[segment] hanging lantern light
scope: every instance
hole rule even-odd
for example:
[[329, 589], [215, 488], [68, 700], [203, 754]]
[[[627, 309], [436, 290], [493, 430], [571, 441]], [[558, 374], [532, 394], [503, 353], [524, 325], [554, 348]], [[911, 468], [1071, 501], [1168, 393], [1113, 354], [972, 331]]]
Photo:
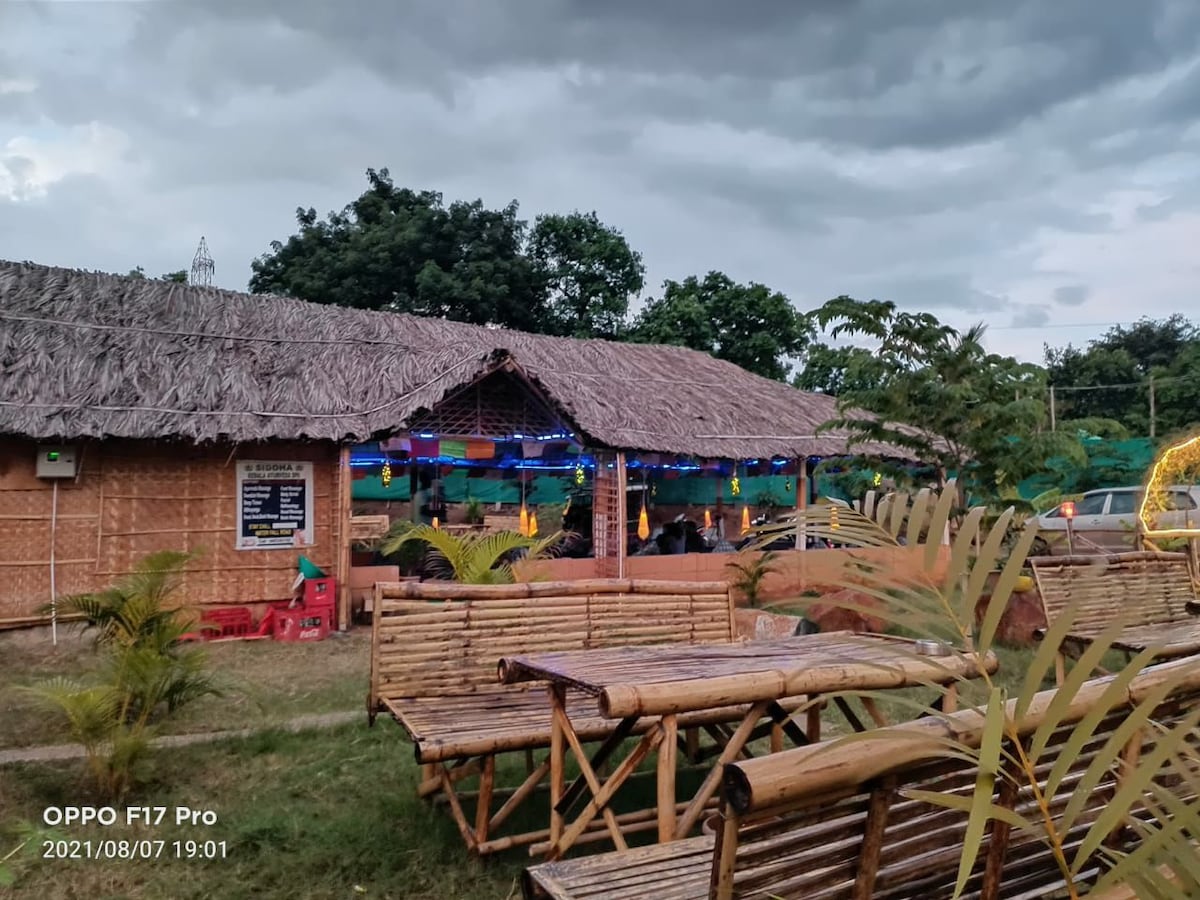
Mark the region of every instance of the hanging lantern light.
[[650, 529], [648, 521], [648, 513], [644, 497], [638, 520], [637, 535], [643, 541], [649, 538], [650, 533]]
[[785, 481], [784, 489], [786, 493], [790, 493], [792, 490], [792, 481], [789, 476]]
[[712, 518], [710, 510], [706, 508], [704, 511], [704, 526], [706, 530], [711, 529], [712, 527]]
[[385, 461], [381, 471], [381, 481], [384, 488], [389, 488], [392, 481], [392, 470], [390, 461]]
[[432, 516], [432, 528], [435, 530], [440, 530], [440, 520], [438, 516]]
[[838, 507], [832, 503], [829, 507], [830, 515], [830, 526], [831, 530], [839, 530], [838, 511]]
[[734, 497], [739, 496], [741, 492], [740, 480], [736, 473], [731, 478], [730, 484], [731, 492]]
[[582, 461], [576, 463], [574, 475], [575, 484], [578, 486], [582, 486], [585, 482], [586, 474]]
[[530, 525], [529, 514], [525, 504], [523, 500], [519, 512], [519, 533], [528, 538]]
[[536, 537], [538, 533], [538, 526], [537, 522], [536, 511], [530, 513], [528, 523], [528, 537]]
[[882, 473], [876, 471], [873, 476], [873, 482], [874, 486], [879, 487], [882, 482]]
[[746, 535], [750, 530], [750, 522], [749, 507], [743, 505], [741, 525], [741, 533]]

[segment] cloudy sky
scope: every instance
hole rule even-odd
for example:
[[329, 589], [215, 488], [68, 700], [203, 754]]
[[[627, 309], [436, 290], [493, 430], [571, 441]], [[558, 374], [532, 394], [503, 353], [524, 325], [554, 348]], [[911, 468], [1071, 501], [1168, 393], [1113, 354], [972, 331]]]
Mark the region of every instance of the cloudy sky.
[[151, 274], [188, 267], [201, 233], [209, 240], [220, 286], [245, 289], [251, 259], [293, 232], [295, 207], [339, 208], [363, 190], [366, 167], [389, 167], [397, 183], [499, 206], [516, 197], [524, 214], [593, 208], [645, 255], [649, 286], [714, 268], [782, 290], [806, 310], [837, 294], [890, 299], [961, 325], [986, 320], [993, 349], [1039, 360], [1042, 343], [1085, 342], [1109, 324], [1177, 312], [1198, 315], [1200, 213], [1200, 3], [1195, 0], [522, 0], [273, 0], [24, 3], [0, 2], [0, 257], [122, 272], [140, 264]]

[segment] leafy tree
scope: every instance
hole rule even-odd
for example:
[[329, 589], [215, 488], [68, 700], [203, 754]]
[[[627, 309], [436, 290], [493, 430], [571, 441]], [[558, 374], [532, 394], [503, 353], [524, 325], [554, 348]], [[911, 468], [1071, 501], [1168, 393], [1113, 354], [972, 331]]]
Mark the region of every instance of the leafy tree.
[[272, 241], [271, 251], [252, 262], [251, 292], [281, 293], [320, 303], [443, 317], [476, 324], [492, 324], [537, 331], [546, 320], [532, 263], [523, 253], [527, 225], [517, 217], [518, 204], [514, 201], [499, 211], [486, 208], [481, 201], [455, 201], [446, 206], [440, 193], [397, 188], [386, 169], [367, 169], [368, 190], [341, 211], [318, 220], [315, 209], [297, 209], [298, 232], [284, 242]]
[[960, 332], [927, 313], [899, 312], [893, 302], [859, 301], [843, 296], [831, 300], [813, 314], [818, 324], [836, 339], [842, 336], [865, 336], [876, 341], [877, 383], [850, 384], [839, 395], [839, 417], [825, 426], [845, 428], [857, 439], [883, 441], [909, 450], [915, 458], [939, 468], [941, 484], [948, 473], [958, 473], [958, 490], [989, 501], [1042, 467], [1046, 458], [1058, 455], [1082, 464], [1087, 460], [1077, 434], [1044, 430], [1047, 419], [1045, 373], [1041, 367], [987, 352], [982, 345], [983, 325]]
[[566, 336], [617, 338], [622, 330], [628, 313], [630, 298], [639, 294], [644, 285], [644, 265], [640, 254], [631, 249], [621, 232], [602, 223], [595, 212], [585, 213], [575, 212], [567, 215], [553, 214], [539, 216], [534, 223], [528, 243], [528, 252], [546, 299], [549, 320], [546, 330]]
[[711, 271], [701, 280], [692, 275], [682, 282], [666, 280], [662, 297], [650, 300], [634, 321], [630, 336], [637, 342], [680, 345], [703, 351], [767, 378], [786, 380], [791, 366], [790, 360], [803, 352], [814, 333], [811, 324], [792, 304], [786, 296], [758, 283], [738, 284], [721, 272]]
[[836, 396], [848, 391], [870, 390], [879, 387], [885, 375], [885, 369], [881, 361], [869, 350], [855, 346], [831, 347], [822, 343], [815, 343], [806, 350], [804, 367], [797, 372], [791, 383], [800, 390], [830, 394]]
[[1135, 434], [1150, 433], [1149, 381], [1155, 380], [1155, 430], [1158, 434], [1186, 428], [1200, 419], [1200, 380], [1195, 375], [1200, 358], [1200, 330], [1178, 313], [1162, 321], [1144, 318], [1130, 327], [1116, 326], [1083, 349], [1071, 345], [1061, 348], [1044, 347], [1050, 384], [1057, 388], [1055, 404], [1060, 418], [1106, 417], [1117, 420]]
[[[162, 274], [155, 280], [163, 282], [170, 282], [174, 283], [187, 284], [189, 280], [189, 274], [187, 270], [179, 270]], [[140, 265], [129, 271], [126, 277], [137, 279], [146, 280], [146, 276], [144, 270]]]

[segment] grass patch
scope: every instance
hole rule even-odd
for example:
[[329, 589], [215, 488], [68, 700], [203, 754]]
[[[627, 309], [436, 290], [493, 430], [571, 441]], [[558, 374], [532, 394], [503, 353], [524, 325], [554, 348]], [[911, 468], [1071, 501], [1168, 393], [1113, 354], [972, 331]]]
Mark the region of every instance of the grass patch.
[[[272, 641], [218, 642], [207, 645], [213, 671], [226, 691], [223, 697], [201, 699], [167, 721], [164, 733], [192, 733], [251, 727], [269, 727], [304, 714], [365, 709], [369, 662], [369, 631], [362, 629], [315, 643], [281, 643]], [[98, 663], [89, 638], [74, 627], [61, 630], [57, 648], [41, 632], [0, 633], [0, 749], [62, 742], [62, 737], [44, 713], [11, 688], [33, 684], [55, 675], [87, 677]]]
[[[251, 738], [155, 753], [156, 775], [130, 799], [129, 804], [214, 810], [219, 818], [214, 826], [161, 826], [59, 827], [61, 837], [77, 840], [164, 840], [168, 847], [160, 859], [119, 861], [39, 859], [41, 848], [22, 856], [16, 885], [0, 897], [111, 898], [293, 898], [494, 898], [519, 895], [515, 879], [528, 858], [520, 852], [483, 863], [469, 859], [449, 816], [417, 799], [411, 749], [391, 723], [381, 722], [374, 729], [361, 725], [301, 734], [266, 732]], [[45, 807], [88, 802], [79, 793], [76, 765], [62, 763], [13, 766], [0, 769], [0, 804], [7, 826], [19, 821], [40, 822]], [[228, 851], [225, 859], [175, 859], [171, 841], [225, 841]]]

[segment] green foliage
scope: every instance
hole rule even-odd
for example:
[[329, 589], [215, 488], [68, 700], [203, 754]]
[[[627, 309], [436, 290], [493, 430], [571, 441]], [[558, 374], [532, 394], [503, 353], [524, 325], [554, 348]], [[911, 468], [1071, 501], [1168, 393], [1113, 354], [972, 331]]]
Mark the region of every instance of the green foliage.
[[539, 285], [546, 299], [549, 320], [543, 330], [556, 334], [584, 338], [618, 338], [624, 328], [630, 300], [638, 295], [644, 286], [644, 266], [641, 255], [631, 249], [621, 232], [600, 222], [595, 212], [585, 213], [575, 212], [567, 215], [551, 214], [537, 217], [530, 235], [527, 253], [534, 266]]
[[1155, 378], [1155, 433], [1161, 434], [1194, 426], [1200, 416], [1200, 380], [1194, 375], [1200, 368], [1200, 329], [1179, 313], [1162, 320], [1142, 319], [1131, 326], [1115, 326], [1084, 347], [1044, 348], [1049, 384], [1057, 386], [1056, 402], [1060, 419], [1113, 418], [1131, 432], [1143, 435], [1150, 433], [1149, 378]]
[[220, 692], [208, 672], [205, 651], [179, 642], [194, 621], [170, 604], [182, 581], [182, 571], [193, 558], [192, 554], [166, 551], [150, 555], [138, 563], [134, 572], [106, 591], [61, 599], [59, 609], [84, 614], [88, 628], [96, 629], [95, 646], [103, 655], [98, 678], [90, 684], [61, 676], [23, 690], [45, 709], [58, 718], [65, 733], [84, 748], [86, 767], [96, 791], [104, 800], [120, 800], [136, 782], [157, 721], [199, 698]]
[[479, 524], [483, 523], [485, 516], [482, 502], [477, 498], [468, 498], [464, 513], [466, 522], [470, 524]]
[[[189, 273], [185, 270], [180, 270], [164, 274], [153, 280], [182, 284], [187, 284], [189, 281]], [[125, 277], [136, 279], [145, 280], [147, 277], [142, 266], [138, 266], [134, 269], [129, 271]]]
[[273, 241], [269, 252], [252, 262], [251, 292], [285, 294], [316, 302], [445, 318], [482, 325], [498, 325], [534, 332], [582, 336], [617, 337], [627, 312], [629, 299], [641, 290], [644, 272], [640, 255], [631, 250], [621, 233], [601, 223], [595, 213], [541, 216], [531, 230], [519, 216], [516, 200], [499, 210], [487, 209], [480, 200], [444, 202], [441, 193], [397, 188], [386, 169], [367, 169], [368, 188], [356, 201], [320, 220], [313, 208], [297, 210], [298, 231], [285, 242]]
[[414, 525], [399, 534], [385, 539], [381, 544], [381, 552], [388, 554], [396, 553], [406, 544], [417, 542], [428, 547], [427, 565], [442, 579], [471, 584], [510, 584], [515, 580], [511, 561], [519, 554], [530, 561], [548, 556], [564, 535], [559, 531], [545, 538], [533, 538], [509, 531], [482, 533], [453, 534], [424, 525]]
[[801, 354], [813, 334], [811, 324], [794, 307], [786, 296], [757, 283], [738, 284], [721, 272], [711, 271], [701, 280], [692, 275], [682, 282], [665, 281], [662, 298], [650, 299], [632, 325], [630, 336], [636, 342], [678, 345], [706, 352], [766, 378], [786, 380], [790, 367], [789, 359]]
[[1083, 464], [1085, 455], [1077, 434], [1043, 430], [1047, 420], [1045, 374], [1041, 367], [987, 352], [982, 345], [983, 325], [960, 333], [929, 314], [900, 312], [892, 303], [838, 297], [814, 313], [815, 321], [835, 339], [847, 335], [862, 335], [880, 342], [870, 362], [859, 354], [854, 361], [855, 376], [839, 394], [839, 416], [824, 426], [847, 429], [855, 439], [883, 441], [909, 450], [915, 457], [945, 473], [956, 473], [963, 502], [967, 494], [987, 501], [1041, 468], [1046, 457], [1059, 456]]
[[[1200, 895], [1200, 868], [1196, 867], [1194, 844], [1200, 825], [1197, 801], [1183, 800], [1163, 783], [1167, 774], [1197, 787], [1200, 758], [1193, 736], [1200, 721], [1200, 708], [1172, 723], [1153, 715], [1189, 668], [1179, 665], [1132, 690], [1154, 655], [1153, 647], [1135, 656], [1108, 680], [1090, 684], [1103, 693], [1083, 712], [1071, 708], [1081, 689], [1111, 649], [1124, 624], [1117, 620], [1083, 650], [1056, 692], [1039, 694], [1042, 685], [1052, 677], [1062, 641], [1086, 612], [1079, 599], [1050, 624], [1029, 665], [1017, 696], [1009, 700], [986, 672], [981, 673], [986, 701], [971, 709], [977, 722], [950, 738], [931, 737], [929, 754], [970, 761], [979, 769], [974, 789], [969, 795], [903, 789], [903, 796], [967, 814], [956, 895], [963, 893], [991, 821], [1001, 821], [1047, 845], [1072, 897], [1079, 897], [1083, 887], [1074, 881], [1088, 867], [1099, 862], [1102, 873], [1092, 889], [1098, 892], [1123, 883], [1136, 887], [1144, 899]], [[911, 498], [897, 493], [868, 511], [837, 510], [837, 528], [829, 508], [811, 507], [799, 516], [807, 531], [859, 547], [899, 546], [901, 534], [924, 562], [916, 577], [877, 567], [849, 572], [832, 583], [883, 601], [891, 624], [911, 633], [984, 654], [993, 650], [998, 627], [1037, 533], [1035, 519], [1020, 527], [1016, 543], [1006, 547], [1017, 516], [1011, 507], [987, 521], [985, 508], [970, 509], [951, 543], [945, 573], [935, 574], [943, 551], [939, 539], [952, 521], [956, 491], [951, 483], [939, 498], [924, 490]], [[1084, 813], [1086, 801], [1118, 770], [1122, 774], [1101, 812]], [[1106, 840], [1118, 827], [1134, 828], [1141, 841], [1119, 853]], [[1005, 808], [994, 800], [1003, 781], [1030, 799], [1018, 808]], [[1122, 702], [1130, 706], [1109, 734], [1097, 736], [1098, 725]], [[1125, 753], [1130, 741], [1143, 728], [1154, 735], [1140, 756]], [[837, 740], [866, 742], [880, 736], [880, 732], [865, 732]], [[755, 541], [770, 542], [782, 527], [763, 528]], [[1068, 778], [1069, 768], [1087, 753], [1086, 766]], [[1165, 865], [1179, 881], [1169, 885], [1158, 870]], [[987, 599], [989, 571], [1001, 572]]]
[[776, 561], [779, 555], [773, 551], [766, 551], [757, 556], [743, 556], [743, 562], [734, 561], [728, 562], [725, 566], [733, 571], [730, 580], [731, 586], [740, 593], [751, 607], [758, 607], [760, 600], [760, 593], [763, 582], [767, 576], [777, 571]]

